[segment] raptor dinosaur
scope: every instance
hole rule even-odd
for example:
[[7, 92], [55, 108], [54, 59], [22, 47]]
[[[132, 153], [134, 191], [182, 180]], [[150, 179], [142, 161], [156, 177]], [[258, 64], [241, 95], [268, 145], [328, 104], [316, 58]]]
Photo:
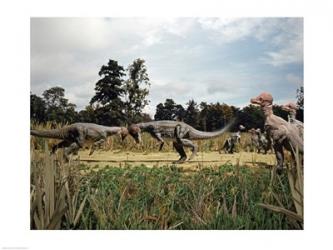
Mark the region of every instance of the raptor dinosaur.
[[140, 132], [146, 132], [150, 134], [153, 138], [157, 139], [160, 143], [159, 150], [162, 150], [163, 146], [165, 142], [164, 139], [172, 139], [174, 147], [180, 156], [179, 160], [174, 163], [182, 163], [188, 158], [183, 147], [187, 147], [191, 149], [192, 153], [189, 160], [193, 159], [197, 152], [198, 146], [191, 140], [201, 140], [210, 139], [221, 135], [226, 132], [230, 128], [233, 123], [233, 121], [228, 124], [223, 128], [217, 131], [212, 132], [208, 132], [200, 131], [185, 123], [180, 121], [164, 120], [159, 121], [154, 121], [143, 123], [133, 124], [128, 127], [128, 132], [136, 139], [140, 140]]
[[31, 130], [30, 135], [48, 138], [53, 138], [63, 140], [52, 147], [52, 153], [55, 153], [56, 150], [60, 148], [64, 148], [64, 155], [66, 160], [68, 160], [71, 153], [76, 153], [79, 149], [83, 147], [87, 144], [92, 144], [91, 149], [89, 155], [93, 153], [97, 146], [101, 145], [108, 137], [117, 134], [121, 136], [122, 140], [124, 140], [128, 134], [127, 128], [121, 127], [111, 127], [99, 125], [91, 123], [75, 123], [58, 129], [44, 130]]
[[296, 113], [299, 108], [298, 107], [298, 106], [294, 103], [291, 102], [284, 105], [282, 105], [282, 109], [288, 112], [288, 120], [290, 123], [295, 125], [299, 131], [299, 135], [303, 138], [304, 130], [304, 126], [303, 122], [300, 121], [296, 119]]
[[284, 159], [284, 155], [283, 150], [284, 148], [291, 152], [294, 159], [296, 158], [295, 152], [298, 147], [299, 152], [303, 153], [303, 141], [299, 134], [297, 128], [280, 117], [274, 115], [272, 107], [273, 103], [273, 98], [271, 94], [265, 92], [250, 100], [251, 103], [258, 105], [262, 108], [265, 116], [265, 129], [269, 137], [273, 142], [273, 146], [275, 153], [277, 161], [277, 170], [280, 174], [283, 168]]
[[259, 128], [255, 130], [255, 131], [258, 136], [258, 153], [260, 153], [262, 149], [264, 152], [264, 154], [267, 154], [268, 150], [270, 150], [270, 148], [273, 152], [271, 138], [270, 139], [266, 131], [262, 132], [260, 128]]
[[[239, 130], [237, 132], [233, 133], [231, 133], [229, 137], [226, 140], [222, 148], [223, 149], [225, 153], [229, 153], [233, 154], [234, 152], [235, 145], [238, 143], [240, 143], [241, 135], [241, 131], [245, 130], [245, 127], [243, 125], [239, 125]], [[219, 153], [221, 153], [221, 150], [219, 150]]]

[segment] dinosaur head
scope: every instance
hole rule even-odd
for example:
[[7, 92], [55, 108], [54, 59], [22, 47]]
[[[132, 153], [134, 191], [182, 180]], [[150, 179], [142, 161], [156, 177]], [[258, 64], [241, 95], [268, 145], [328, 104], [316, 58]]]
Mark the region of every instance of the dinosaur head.
[[258, 97], [253, 98], [249, 101], [253, 104], [256, 104], [261, 106], [262, 107], [269, 105], [272, 105], [273, 101], [273, 98], [271, 94], [266, 92], [261, 93]]
[[296, 104], [291, 102], [289, 103], [288, 103], [284, 105], [282, 105], [282, 109], [285, 111], [290, 112], [297, 112], [295, 111], [299, 109], [298, 108]]
[[133, 124], [128, 127], [128, 133], [133, 137], [136, 142], [137, 143], [141, 143], [141, 135], [140, 133], [141, 131], [139, 126], [135, 124]]
[[246, 127], [245, 129], [245, 125], [244, 127], [241, 123], [239, 126], [239, 130], [241, 131], [245, 131]]

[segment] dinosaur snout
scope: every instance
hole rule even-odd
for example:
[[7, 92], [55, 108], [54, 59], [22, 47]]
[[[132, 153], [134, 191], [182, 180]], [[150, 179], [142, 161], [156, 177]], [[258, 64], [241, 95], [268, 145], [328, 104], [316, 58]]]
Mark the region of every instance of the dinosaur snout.
[[252, 104], [259, 104], [259, 100], [258, 102], [257, 98], [251, 98], [250, 101]]

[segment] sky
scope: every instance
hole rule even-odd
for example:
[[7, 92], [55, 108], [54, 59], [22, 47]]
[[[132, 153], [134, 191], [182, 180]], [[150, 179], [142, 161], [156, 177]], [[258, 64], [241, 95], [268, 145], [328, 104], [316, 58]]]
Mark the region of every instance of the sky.
[[230, 18], [204, 18], [36, 18], [31, 18], [31, 92], [40, 96], [46, 89], [59, 85], [65, 89], [65, 96], [71, 102], [77, 105], [77, 111], [84, 109], [94, 94], [95, 83], [100, 79], [98, 73], [101, 66], [106, 64], [111, 58], [126, 68], [137, 58], [145, 59], [151, 85], [148, 99], [151, 103], [143, 110], [153, 116], [156, 105], [170, 98], [185, 106], [190, 99], [194, 99], [197, 103], [204, 101], [210, 103], [220, 102], [241, 107], [248, 105], [250, 99], [264, 91], [271, 92], [277, 105], [296, 100], [296, 89], [303, 85], [303, 18]]

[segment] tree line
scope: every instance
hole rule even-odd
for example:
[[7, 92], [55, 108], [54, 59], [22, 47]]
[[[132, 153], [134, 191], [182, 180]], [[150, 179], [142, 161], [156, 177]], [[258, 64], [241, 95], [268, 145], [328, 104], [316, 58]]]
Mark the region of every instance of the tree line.
[[[116, 61], [110, 59], [107, 65], [103, 65], [98, 73], [100, 78], [95, 85], [95, 93], [92, 97], [88, 105], [82, 110], [77, 113], [75, 104], [71, 103], [65, 97], [65, 89], [57, 86], [44, 91], [41, 97], [30, 92], [30, 117], [32, 122], [43, 123], [50, 121], [59, 123], [90, 122], [104, 125], [125, 126], [132, 123], [151, 121], [152, 117], [142, 111], [149, 103], [148, 99], [150, 83], [144, 59], [137, 58], [126, 69]], [[241, 123], [247, 128], [259, 128], [263, 129], [264, 123], [264, 116], [259, 107], [252, 105], [240, 108], [222, 103], [212, 103], [202, 102], [198, 104], [195, 100], [189, 100], [184, 108], [181, 104], [174, 103], [176, 102], [170, 98], [156, 106], [156, 112], [154, 116], [154, 120], [181, 120], [198, 129], [205, 131], [212, 131], [221, 128], [233, 118], [231, 117], [237, 117], [236, 123], [231, 130], [236, 131]], [[299, 120], [303, 121], [303, 86], [297, 90], [296, 96], [298, 104], [301, 108], [296, 115]], [[275, 114], [287, 120], [288, 114], [284, 111], [278, 105], [274, 105], [273, 109]]]

